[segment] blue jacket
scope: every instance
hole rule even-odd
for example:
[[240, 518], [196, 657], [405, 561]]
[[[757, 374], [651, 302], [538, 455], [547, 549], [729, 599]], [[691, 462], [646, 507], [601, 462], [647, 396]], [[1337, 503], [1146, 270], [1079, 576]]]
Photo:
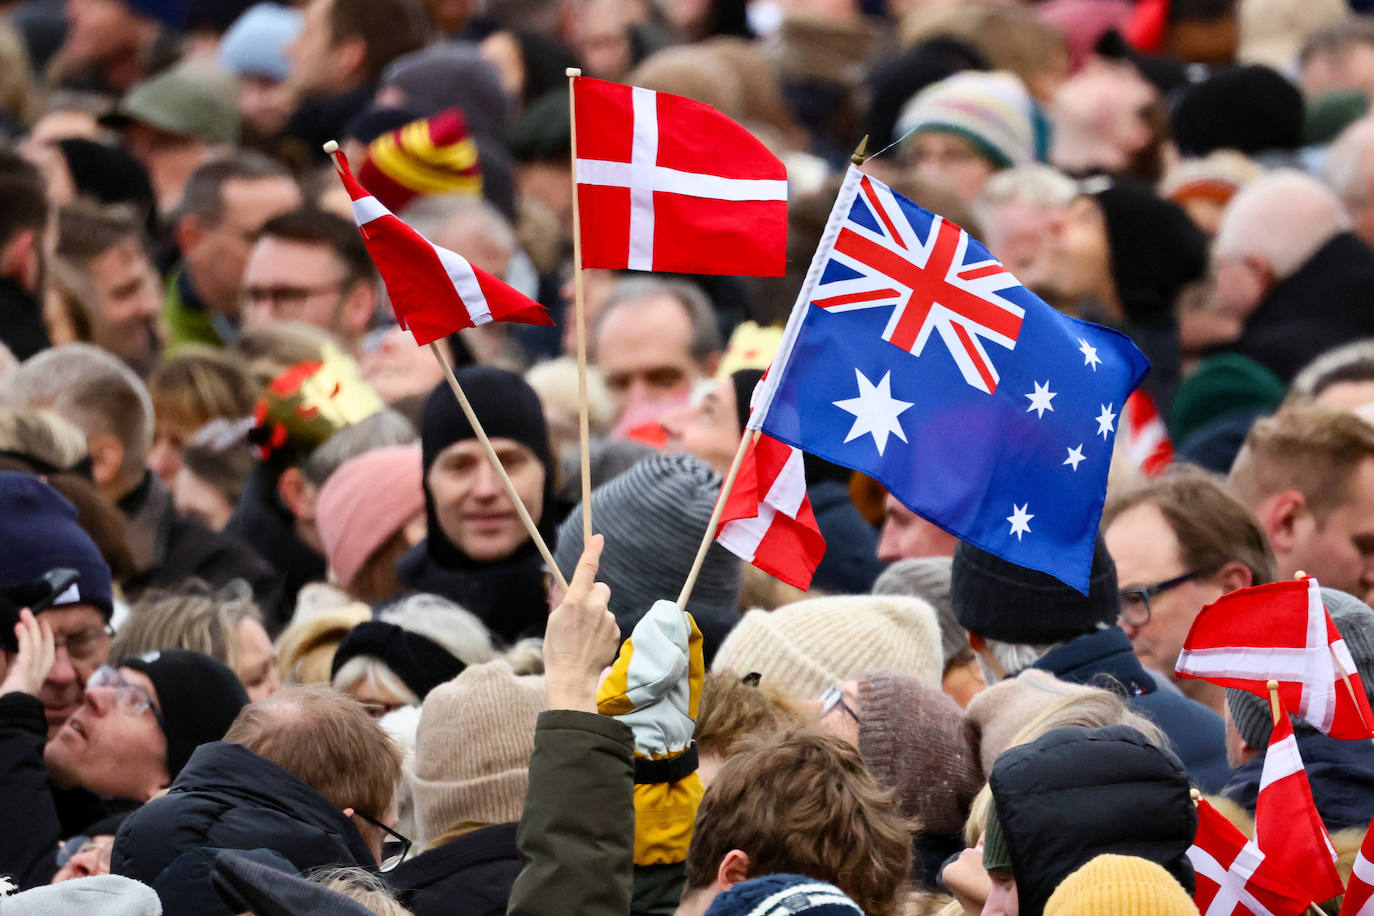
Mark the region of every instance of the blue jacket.
[[814, 587], [845, 594], [864, 594], [870, 591], [875, 580], [885, 567], [876, 557], [879, 532], [863, 518], [851, 500], [848, 487], [838, 480], [822, 479], [808, 485], [807, 492], [821, 533], [826, 541], [826, 552], [816, 571], [813, 582]]
[[1187, 770], [1189, 776], [1204, 792], [1215, 793], [1225, 786], [1230, 774], [1225, 752], [1223, 719], [1213, 711], [1189, 698], [1161, 689], [1135, 656], [1129, 639], [1121, 628], [1112, 627], [1073, 640], [1049, 652], [1033, 666], [1049, 672], [1062, 680], [1110, 689], [1125, 696], [1134, 711], [1148, 717], [1162, 729]]
[[[1353, 827], [1365, 828], [1374, 818], [1374, 746], [1363, 740], [1338, 740], [1322, 734], [1305, 723], [1294, 723], [1294, 732], [1317, 809], [1329, 831]], [[1254, 814], [1265, 756], [1261, 754], [1236, 769], [1222, 793]]]

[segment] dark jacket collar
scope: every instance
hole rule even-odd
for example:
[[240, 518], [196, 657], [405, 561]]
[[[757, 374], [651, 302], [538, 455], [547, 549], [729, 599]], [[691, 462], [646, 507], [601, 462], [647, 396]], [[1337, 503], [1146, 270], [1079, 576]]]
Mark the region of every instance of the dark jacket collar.
[[453, 879], [465, 870], [487, 862], [520, 859], [516, 840], [517, 824], [512, 823], [481, 828], [456, 838], [403, 863], [387, 876], [387, 883], [399, 891], [415, 891]]
[[1155, 692], [1157, 688], [1155, 681], [1138, 660], [1124, 631], [1114, 626], [1069, 641], [1050, 651], [1031, 667], [1049, 672], [1061, 680], [1104, 687], [1129, 696], [1139, 696]]
[[481, 619], [492, 632], [509, 643], [525, 636], [542, 636], [548, 613], [548, 604], [543, 579], [543, 561], [533, 543], [527, 541], [515, 554], [504, 560], [459, 568], [443, 565], [435, 557], [426, 542], [421, 542], [402, 555], [396, 566], [397, 579], [409, 589], [436, 594], [456, 602]]
[[[1295, 736], [1318, 811], [1330, 831], [1356, 826], [1365, 827], [1374, 817], [1374, 748], [1368, 742], [1338, 740], [1325, 735], [1305, 723], [1295, 723]], [[1265, 756], [1261, 754], [1236, 769], [1222, 794], [1253, 813], [1256, 805]]]

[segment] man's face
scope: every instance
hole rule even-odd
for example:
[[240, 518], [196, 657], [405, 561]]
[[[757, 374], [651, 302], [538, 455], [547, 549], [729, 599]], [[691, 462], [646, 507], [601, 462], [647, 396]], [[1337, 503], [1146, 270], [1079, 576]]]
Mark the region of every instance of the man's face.
[[67, 24], [67, 31], [60, 55], [66, 61], [79, 67], [114, 62], [119, 58], [137, 52], [142, 31], [142, 25], [127, 3], [117, 0], [67, 0], [64, 14]]
[[890, 494], [885, 501], [885, 518], [877, 549], [877, 558], [884, 563], [893, 562], [897, 560], [925, 557], [952, 557], [958, 541], [954, 536], [912, 512]]
[[1041, 206], [1012, 201], [997, 208], [995, 218], [984, 229], [984, 239], [989, 251], [1026, 285], [1033, 288], [1042, 286], [1051, 275], [1047, 262], [1052, 229], [1063, 208], [1056, 206]]
[[1314, 54], [1302, 68], [1300, 79], [1305, 96], [1309, 99], [1314, 99], [1324, 94], [1337, 90], [1356, 89], [1368, 95], [1374, 94], [1374, 44], [1359, 43], [1345, 49]]
[[222, 217], [217, 225], [200, 227], [184, 254], [192, 283], [210, 307], [234, 319], [238, 314], [238, 291], [256, 235], [268, 220], [298, 207], [302, 199], [297, 184], [287, 176], [255, 179], [232, 179], [221, 186]]
[[676, 300], [667, 296], [656, 297], [618, 305], [607, 313], [597, 329], [595, 355], [609, 388], [625, 409], [646, 408], [683, 401], [703, 372], [690, 355], [692, 325], [686, 309]]
[[702, 459], [723, 475], [727, 473], [738, 447], [741, 434], [741, 427], [735, 400], [733, 383], [728, 379], [722, 379], [713, 384], [703, 395], [691, 404], [665, 413], [662, 422], [669, 434], [668, 451], [690, 454]]
[[1111, 268], [1111, 254], [1104, 216], [1096, 202], [1088, 196], [1080, 196], [1069, 203], [1051, 224], [1047, 245], [1048, 271], [1043, 283], [1051, 299], [1069, 304], [1088, 295], [1100, 295], [1106, 290], [1114, 290]]
[[1259, 306], [1269, 288], [1269, 273], [1264, 264], [1254, 257], [1236, 256], [1215, 257], [1213, 265], [1215, 280], [1215, 307], [1237, 316], [1243, 321]]
[[85, 272], [95, 290], [100, 319], [95, 336], [97, 345], [119, 357], [139, 371], [151, 370], [162, 345], [157, 321], [162, 307], [162, 291], [152, 264], [140, 245], [133, 239], [115, 245], [93, 258], [87, 263]]
[[967, 202], [974, 200], [996, 168], [967, 137], [939, 131], [924, 131], [913, 137], [904, 155], [908, 167], [916, 177], [948, 189]]
[[1374, 458], [1365, 458], [1350, 476], [1347, 498], [1321, 520], [1309, 513], [1298, 523], [1293, 549], [1280, 559], [1281, 573], [1290, 576], [1301, 570], [1318, 579], [1322, 585], [1345, 591], [1366, 601], [1374, 599]]
[[[132, 716], [119, 709], [118, 693], [127, 688], [111, 686], [92, 686], [87, 689], [84, 702], [45, 747], [45, 760], [55, 783], [63, 787], [79, 786], [98, 794], [144, 801], [170, 783], [166, 765], [167, 740], [150, 708]], [[123, 667], [117, 673], [133, 689], [136, 697], [146, 696], [155, 705], [158, 701], [155, 688], [145, 674]]]
[[238, 106], [241, 112], [243, 128], [249, 136], [267, 139], [277, 136], [286, 125], [295, 106], [296, 102], [290, 81], [243, 73], [239, 78]]
[[331, 23], [333, 0], [311, 0], [303, 9], [303, 27], [299, 35], [286, 49], [291, 66], [287, 79], [292, 91], [302, 98], [347, 88], [330, 86], [334, 79], [334, 68], [331, 58], [334, 38]]
[[245, 330], [284, 320], [300, 320], [332, 332], [340, 332], [346, 295], [350, 288], [345, 267], [329, 247], [322, 244], [302, 243], [264, 235], [251, 249], [242, 279], [241, 321]]
[[[469, 557], [479, 562], [493, 562], [509, 556], [529, 538], [515, 507], [480, 444], [473, 439], [454, 443], [439, 453], [428, 473], [428, 485], [442, 531], [452, 544]], [[503, 437], [493, 437], [491, 442], [531, 517], [537, 523], [541, 517], [545, 470], [532, 450], [523, 444]]]
[[[1141, 503], [1121, 513], [1104, 532], [1104, 540], [1116, 565], [1118, 582], [1122, 590], [1152, 586], [1194, 571], [1185, 567], [1176, 535], [1162, 512], [1152, 503]], [[1213, 578], [1196, 578], [1152, 596], [1149, 600], [1150, 620], [1142, 626], [1121, 625], [1131, 639], [1136, 654], [1145, 664], [1173, 678], [1176, 662], [1192, 623], [1203, 606], [1221, 596], [1223, 589]]]
[[385, 403], [392, 404], [409, 396], [426, 395], [444, 380], [442, 370], [426, 348], [417, 347], [410, 333], [397, 326], [384, 330], [378, 330], [369, 336], [359, 362], [363, 378]]
[[86, 681], [94, 671], [107, 661], [111, 640], [106, 631], [104, 618], [96, 608], [88, 605], [70, 605], [44, 611], [41, 616], [51, 628], [56, 642], [64, 644], [56, 650], [55, 662], [40, 690], [38, 698], [43, 704], [48, 727], [48, 735], [50, 740], [82, 703]]

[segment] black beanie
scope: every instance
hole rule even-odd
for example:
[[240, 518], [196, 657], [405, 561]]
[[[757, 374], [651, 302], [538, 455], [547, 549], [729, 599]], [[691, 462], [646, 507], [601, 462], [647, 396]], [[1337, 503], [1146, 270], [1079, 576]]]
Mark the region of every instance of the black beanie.
[[331, 679], [354, 657], [370, 657], [381, 661], [422, 701], [433, 688], [458, 676], [466, 666], [440, 644], [422, 635], [380, 620], [369, 620], [360, 624], [350, 631], [335, 651], [331, 665]]
[[[544, 520], [534, 519], [542, 530], [553, 530], [548, 520], [552, 513], [556, 473], [544, 412], [537, 394], [519, 374], [493, 367], [475, 366], [457, 370], [456, 377], [489, 439], [506, 438], [529, 447], [544, 468]], [[426, 400], [420, 424], [427, 518], [429, 524], [427, 542], [430, 555], [442, 565], [452, 566], [461, 564], [467, 560], [457, 547], [449, 543], [438, 522], [428, 484], [428, 472], [442, 451], [457, 442], [475, 439], [476, 434], [446, 382], [440, 382]]]
[[167, 768], [170, 777], [174, 780], [198, 746], [222, 739], [241, 709], [249, 703], [249, 698], [234, 672], [219, 660], [198, 652], [177, 649], [151, 651], [122, 661], [118, 665], [143, 673], [154, 685], [167, 743]]
[[1047, 574], [1011, 563], [962, 541], [954, 553], [951, 575], [951, 601], [956, 619], [967, 630], [986, 638], [1014, 644], [1041, 645], [1066, 641], [1116, 624], [1119, 614], [1119, 596], [1115, 566], [1100, 536], [1094, 550], [1088, 595], [1084, 595]]
[[1208, 247], [1207, 238], [1178, 205], [1160, 197], [1146, 184], [1121, 180], [1090, 193], [1103, 212], [1111, 254], [1111, 269], [1117, 292], [1128, 320], [1138, 327], [1155, 327], [1170, 323], [1176, 298], [1183, 286], [1202, 278], [1207, 268]]
[[742, 436], [750, 415], [751, 399], [756, 386], [763, 376], [763, 370], [755, 369], [741, 369], [731, 373], [730, 378], [734, 392], [738, 427]]
[[59, 140], [56, 144], [64, 158], [78, 194], [88, 196], [103, 204], [123, 204], [133, 208], [142, 227], [151, 241], [157, 237], [157, 209], [156, 198], [147, 169], [138, 159], [121, 147], [78, 137]]
[[1300, 90], [1288, 79], [1268, 67], [1252, 65], [1222, 71], [1189, 88], [1179, 100], [1170, 118], [1173, 138], [1184, 157], [1203, 157], [1216, 150], [1228, 149], [1251, 155], [1263, 152], [1296, 150], [1301, 146], [1305, 121], [1304, 103]]

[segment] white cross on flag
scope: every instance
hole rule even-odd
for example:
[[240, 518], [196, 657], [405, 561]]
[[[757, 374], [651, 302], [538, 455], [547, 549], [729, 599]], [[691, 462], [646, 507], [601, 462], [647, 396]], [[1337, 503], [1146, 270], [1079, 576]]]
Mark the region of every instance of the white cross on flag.
[[1307, 910], [1310, 896], [1283, 876], [1275, 873], [1272, 865], [1254, 841], [1250, 840], [1204, 799], [1198, 802], [1198, 825], [1193, 844], [1187, 854], [1196, 876], [1195, 902], [1202, 916], [1297, 916]]
[[[1339, 739], [1362, 739], [1374, 736], [1374, 717], [1353, 658], [1323, 604], [1318, 581], [1310, 577], [1237, 590], [1204, 607], [1192, 625], [1175, 667], [1178, 676], [1203, 679], [1221, 686], [1240, 689], [1268, 699], [1267, 680], [1278, 680], [1281, 705], [1324, 733]], [[1342, 683], [1342, 673], [1349, 676], [1350, 687]]]
[[1374, 863], [1370, 862], [1374, 854], [1374, 824], [1367, 831], [1362, 846], [1354, 862], [1342, 907], [1339, 916], [1374, 916]]
[[576, 175], [583, 267], [730, 275], [776, 276], [785, 273], [787, 179], [784, 164], [747, 130], [709, 106], [680, 96], [583, 77], [574, 78]]

